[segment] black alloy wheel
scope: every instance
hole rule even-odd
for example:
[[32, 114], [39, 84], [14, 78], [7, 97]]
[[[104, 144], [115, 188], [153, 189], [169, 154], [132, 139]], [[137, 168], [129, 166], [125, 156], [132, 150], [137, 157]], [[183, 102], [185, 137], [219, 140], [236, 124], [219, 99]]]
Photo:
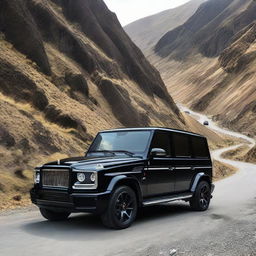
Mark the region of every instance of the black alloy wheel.
[[205, 184], [205, 185], [201, 187], [200, 196], [200, 205], [202, 209], [207, 209], [209, 205], [211, 195], [210, 194], [210, 190], [208, 184]]
[[128, 227], [132, 224], [136, 217], [138, 208], [136, 195], [135, 193], [130, 187], [126, 186], [119, 186], [114, 192], [111, 197], [108, 207], [107, 211], [101, 216], [103, 224], [108, 227], [116, 229], [123, 229]]
[[125, 192], [120, 193], [117, 199], [115, 206], [115, 210], [116, 218], [117, 218], [119, 222], [124, 224], [127, 222], [129, 222], [132, 217], [134, 210], [135, 205], [135, 201], [133, 197], [128, 192], [124, 191]]
[[201, 181], [198, 185], [194, 194], [194, 195], [190, 201], [190, 205], [193, 210], [200, 211], [206, 211], [209, 207], [210, 202], [211, 198], [211, 189], [209, 183], [205, 181]]

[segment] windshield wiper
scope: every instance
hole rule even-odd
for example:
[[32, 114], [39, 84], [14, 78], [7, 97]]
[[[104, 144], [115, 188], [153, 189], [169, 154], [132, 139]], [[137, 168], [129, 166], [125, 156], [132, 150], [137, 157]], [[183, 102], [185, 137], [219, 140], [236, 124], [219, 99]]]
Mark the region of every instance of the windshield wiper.
[[88, 153], [109, 153], [113, 155], [113, 156], [117, 155], [114, 153], [123, 153], [131, 157], [134, 156], [134, 153], [129, 151], [123, 150], [101, 150], [97, 151], [91, 151]]
[[87, 153], [109, 153], [113, 155], [111, 156], [115, 156], [116, 155], [114, 151], [104, 150], [101, 150], [97, 151], [90, 151]]
[[129, 151], [123, 150], [114, 150], [110, 152], [119, 153], [123, 153], [127, 155], [132, 157], [133, 155], [134, 157], [134, 153]]

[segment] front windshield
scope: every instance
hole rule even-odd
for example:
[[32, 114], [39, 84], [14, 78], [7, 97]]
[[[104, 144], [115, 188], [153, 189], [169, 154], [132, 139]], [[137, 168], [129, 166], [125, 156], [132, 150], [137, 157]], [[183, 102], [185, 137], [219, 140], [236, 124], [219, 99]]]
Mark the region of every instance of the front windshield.
[[96, 138], [91, 147], [89, 153], [96, 152], [110, 151], [114, 151], [118, 152], [123, 151], [131, 152], [135, 154], [140, 154], [145, 152], [147, 148], [147, 146], [149, 142], [151, 132], [149, 131], [119, 131], [115, 132], [107, 132], [99, 133]]

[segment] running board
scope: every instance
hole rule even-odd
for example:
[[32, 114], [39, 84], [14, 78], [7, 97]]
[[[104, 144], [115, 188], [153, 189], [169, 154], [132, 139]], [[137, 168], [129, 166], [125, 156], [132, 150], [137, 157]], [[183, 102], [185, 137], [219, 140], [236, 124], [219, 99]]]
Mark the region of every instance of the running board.
[[147, 200], [146, 199], [143, 203], [142, 202], [143, 206], [148, 206], [158, 204], [165, 203], [173, 201], [189, 199], [192, 198], [193, 194], [194, 193], [182, 193], [184, 194], [169, 196], [161, 197], [157, 197]]

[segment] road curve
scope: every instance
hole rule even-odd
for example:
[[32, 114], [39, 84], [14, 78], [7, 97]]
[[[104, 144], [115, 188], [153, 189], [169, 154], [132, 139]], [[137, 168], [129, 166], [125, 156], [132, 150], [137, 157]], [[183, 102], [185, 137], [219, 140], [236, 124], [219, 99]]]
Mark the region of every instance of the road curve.
[[[209, 125], [207, 127], [213, 130], [223, 134], [229, 135], [234, 137], [243, 139], [249, 143], [251, 147], [255, 146], [256, 143], [254, 139], [247, 136], [243, 134], [241, 134], [237, 132], [231, 131], [224, 128], [218, 126], [218, 124], [217, 124], [208, 117], [207, 116], [200, 113], [195, 112], [184, 106], [180, 104], [178, 104], [178, 106], [181, 111], [189, 113], [190, 116], [194, 118], [203, 125], [204, 121], [208, 121]], [[223, 150], [225, 150], [224, 148]]]
[[[41, 256], [52, 255], [56, 256], [60, 255], [91, 256], [104, 255], [119, 256], [169, 255], [170, 250], [177, 249], [177, 255], [196, 256], [252, 256], [256, 254], [256, 165], [221, 159], [221, 153], [232, 148], [218, 150], [213, 152], [214, 158], [235, 166], [240, 170], [235, 175], [217, 182], [210, 209], [206, 212], [192, 212], [186, 203], [173, 203], [166, 205], [145, 208], [133, 226], [125, 230], [117, 231], [105, 229], [101, 224], [99, 218], [86, 214], [73, 215], [68, 221], [56, 223], [45, 221], [36, 210], [27, 210], [14, 212], [10, 214], [0, 216], [0, 255], [7, 256], [17, 255], [22, 256], [34, 255]], [[237, 136], [246, 139], [253, 145], [253, 140], [236, 133]], [[195, 114], [203, 120], [207, 120], [205, 116]], [[210, 128], [214, 129], [216, 125], [210, 121]], [[218, 127], [218, 132], [229, 132]]]

